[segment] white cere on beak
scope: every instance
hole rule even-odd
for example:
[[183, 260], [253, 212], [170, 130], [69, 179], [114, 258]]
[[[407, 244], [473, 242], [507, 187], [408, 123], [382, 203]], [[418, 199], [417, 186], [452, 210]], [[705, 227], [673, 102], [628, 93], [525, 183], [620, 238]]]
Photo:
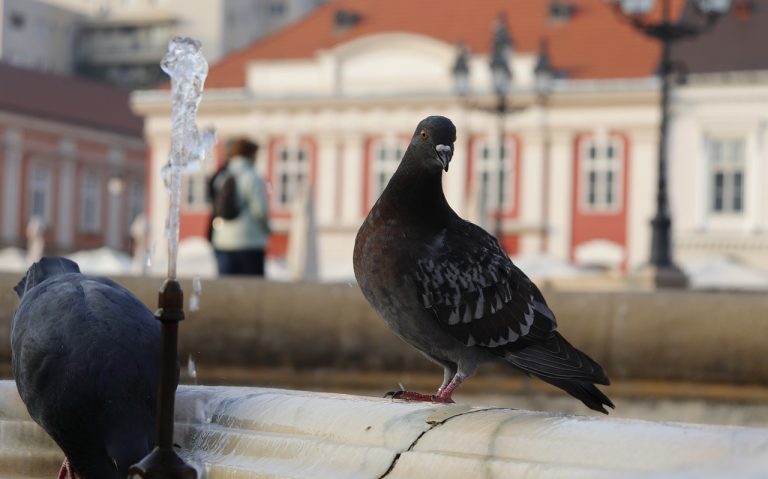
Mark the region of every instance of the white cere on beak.
[[451, 160], [453, 152], [452, 145], [447, 145], [439, 144], [435, 146], [435, 148], [444, 170], [447, 172], [448, 170], [449, 163]]

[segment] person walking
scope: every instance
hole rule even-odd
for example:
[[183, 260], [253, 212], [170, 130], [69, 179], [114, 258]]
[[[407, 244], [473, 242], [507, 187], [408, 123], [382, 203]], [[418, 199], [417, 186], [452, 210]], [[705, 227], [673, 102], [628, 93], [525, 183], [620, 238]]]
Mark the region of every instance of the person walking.
[[228, 150], [226, 162], [209, 181], [209, 193], [213, 206], [213, 218], [211, 223], [210, 238], [217, 262], [219, 275], [243, 275], [264, 276], [265, 252], [270, 232], [269, 215], [265, 182], [256, 172], [256, 157], [259, 146], [244, 137], [232, 142]]

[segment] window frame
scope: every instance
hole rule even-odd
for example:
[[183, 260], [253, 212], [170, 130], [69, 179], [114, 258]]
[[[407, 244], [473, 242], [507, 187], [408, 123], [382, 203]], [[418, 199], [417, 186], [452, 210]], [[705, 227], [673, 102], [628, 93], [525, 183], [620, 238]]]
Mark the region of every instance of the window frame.
[[[26, 217], [28, 222], [35, 215], [41, 218], [45, 225], [51, 225], [53, 217], [53, 194], [54, 174], [53, 167], [44, 163], [32, 161], [27, 176], [27, 212]], [[34, 211], [36, 203], [35, 192], [41, 192], [43, 197], [42, 204], [43, 210], [42, 214], [38, 214]], [[44, 184], [41, 186], [35, 182], [41, 180], [35, 178], [35, 173], [44, 173], [45, 177]]]
[[132, 179], [128, 180], [127, 195], [126, 214], [130, 225], [140, 215], [145, 213], [146, 206], [145, 189], [144, 183], [139, 179]]
[[[706, 163], [706, 215], [715, 218], [741, 218], [746, 216], [748, 166], [747, 155], [747, 139], [740, 136], [716, 136], [707, 138]], [[715, 180], [717, 174], [723, 175], [722, 194], [720, 210], [716, 207], [717, 195], [717, 188]], [[732, 149], [729, 155], [725, 153], [725, 146], [739, 146], [739, 159], [734, 159]], [[722, 158], [718, 161], [714, 158], [715, 145], [719, 145], [717, 149], [721, 151]], [[738, 199], [739, 203], [738, 210], [735, 206], [737, 196], [733, 195], [735, 189], [739, 190]], [[736, 174], [740, 179], [740, 184], [737, 189], [735, 182]]]
[[[498, 139], [492, 139], [488, 137], [478, 137], [472, 143], [472, 193], [483, 207], [485, 214], [493, 216], [499, 213], [497, 209], [498, 195], [498, 179], [497, 174], [500, 156], [496, 153], [499, 143]], [[511, 215], [518, 207], [517, 183], [518, 167], [519, 140], [515, 137], [510, 135], [505, 135], [504, 140], [504, 184], [504, 200], [501, 206], [501, 215]], [[485, 180], [491, 185], [490, 190], [484, 187]]]
[[300, 192], [300, 185], [306, 181], [312, 182], [314, 155], [314, 146], [309, 138], [291, 141], [278, 140], [274, 142], [271, 151], [272, 156], [270, 160], [271, 166], [270, 176], [271, 189], [270, 194], [272, 199], [270, 207], [278, 211], [291, 211], [295, 200], [295, 195]]
[[[623, 210], [624, 182], [626, 156], [625, 145], [622, 137], [617, 134], [610, 134], [601, 139], [591, 136], [583, 138], [580, 142], [578, 151], [579, 155], [578, 169], [579, 195], [578, 202], [580, 212], [586, 214], [614, 214]], [[611, 147], [614, 153], [609, 157], [600, 152], [606, 152]], [[590, 151], [594, 149], [596, 154], [593, 158]], [[595, 187], [591, 187], [594, 178]], [[590, 198], [594, 195], [594, 199]]]
[[[83, 234], [94, 235], [101, 233], [102, 224], [102, 176], [96, 171], [88, 169], [81, 172], [79, 179], [78, 212], [78, 231]], [[92, 209], [89, 208], [89, 204], [92, 204]]]
[[382, 137], [371, 139], [368, 143], [369, 173], [367, 178], [369, 195], [368, 202], [370, 207], [377, 201], [392, 176], [399, 166], [401, 160], [409, 145], [409, 139], [402, 137]]

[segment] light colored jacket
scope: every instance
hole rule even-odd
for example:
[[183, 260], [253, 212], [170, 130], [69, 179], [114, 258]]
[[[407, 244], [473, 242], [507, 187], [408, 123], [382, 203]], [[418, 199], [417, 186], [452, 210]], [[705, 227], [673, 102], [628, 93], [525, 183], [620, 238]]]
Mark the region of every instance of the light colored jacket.
[[[214, 219], [212, 242], [214, 249], [222, 251], [236, 251], [250, 249], [266, 249], [269, 233], [269, 215], [265, 182], [256, 172], [253, 162], [243, 157], [234, 157], [228, 162], [227, 169], [236, 178], [237, 192], [241, 207], [239, 216], [231, 220]], [[215, 189], [220, 190], [223, 179], [220, 175], [214, 185]]]

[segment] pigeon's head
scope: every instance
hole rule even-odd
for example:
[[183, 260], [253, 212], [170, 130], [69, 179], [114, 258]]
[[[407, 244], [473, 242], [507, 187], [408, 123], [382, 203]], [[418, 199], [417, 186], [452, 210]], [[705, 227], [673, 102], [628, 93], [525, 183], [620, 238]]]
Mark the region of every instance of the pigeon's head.
[[420, 122], [415, 131], [411, 141], [411, 146], [414, 150], [415, 156], [419, 161], [424, 162], [424, 166], [428, 168], [438, 168], [448, 171], [449, 164], [453, 154], [456, 137], [456, 129], [452, 122], [447, 118], [442, 116], [429, 116]]
[[32, 264], [25, 275], [14, 288], [14, 290], [20, 298], [28, 291], [38, 284], [52, 276], [67, 273], [80, 273], [77, 263], [65, 258], [59, 257], [43, 257], [37, 262]]

